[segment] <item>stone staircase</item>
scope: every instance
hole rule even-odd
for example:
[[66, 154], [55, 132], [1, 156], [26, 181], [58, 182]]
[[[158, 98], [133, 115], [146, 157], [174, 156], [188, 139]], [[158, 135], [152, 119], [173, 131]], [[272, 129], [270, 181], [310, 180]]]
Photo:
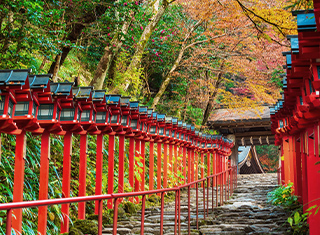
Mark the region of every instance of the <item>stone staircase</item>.
[[[247, 234], [290, 234], [287, 221], [288, 213], [277, 207], [271, 205], [267, 203], [267, 193], [277, 187], [277, 174], [262, 174], [260, 175], [238, 175], [238, 188], [235, 190], [232, 198], [222, 206], [212, 209], [212, 188], [209, 189], [209, 213], [204, 221], [203, 200], [203, 189], [199, 187], [198, 198], [198, 212], [199, 225], [197, 230], [196, 219], [196, 191], [193, 187], [191, 190], [190, 223], [191, 234], [226, 234], [230, 235]], [[145, 214], [144, 234], [149, 235], [153, 234], [157, 235], [160, 234], [160, 208], [146, 209]], [[127, 219], [118, 221], [118, 226], [117, 233], [121, 235], [126, 234], [140, 234], [140, 225], [141, 214], [138, 214]], [[163, 234], [174, 234], [175, 209], [174, 202], [169, 202], [165, 207], [164, 215]], [[188, 234], [188, 200], [186, 189], [181, 196], [181, 234]], [[113, 228], [110, 226], [103, 229], [103, 234], [107, 235], [112, 233]], [[215, 191], [213, 204], [215, 205]]]

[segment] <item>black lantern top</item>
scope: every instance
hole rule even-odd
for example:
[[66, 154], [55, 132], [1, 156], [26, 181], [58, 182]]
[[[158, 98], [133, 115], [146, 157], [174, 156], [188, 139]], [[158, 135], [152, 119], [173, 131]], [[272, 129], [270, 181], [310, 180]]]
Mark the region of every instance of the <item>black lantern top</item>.
[[293, 16], [297, 16], [297, 19], [298, 31], [315, 31], [316, 29], [316, 22], [314, 12], [313, 10], [297, 10], [299, 11], [294, 11], [292, 12]]
[[133, 111], [139, 111], [139, 101], [131, 101], [130, 104], [130, 110]]
[[178, 123], [178, 127], [181, 128], [183, 127], [183, 121], [180, 121], [179, 119]]
[[298, 35], [289, 35], [288, 34], [287, 39], [289, 39], [291, 44], [291, 49], [292, 53], [299, 53], [299, 44]]
[[157, 114], [157, 121], [160, 122], [165, 122], [165, 118], [166, 118], [165, 114]]
[[292, 65], [292, 60], [291, 51], [287, 51], [289, 52], [282, 52], [283, 55], [286, 56], [286, 64], [288, 69], [291, 69]]
[[68, 96], [72, 95], [72, 85], [75, 83], [66, 81], [62, 83], [50, 83], [50, 85], [51, 93], [55, 96]]
[[117, 106], [119, 106], [120, 102], [121, 95], [108, 95], [107, 100], [108, 105]]
[[52, 74], [45, 74], [41, 75], [30, 75], [29, 78], [29, 84], [31, 89], [37, 89], [42, 90], [48, 88], [50, 85], [50, 79], [52, 78]]
[[172, 124], [172, 117], [168, 116], [166, 116], [165, 120], [166, 124]]
[[125, 97], [121, 97], [120, 100], [121, 107], [129, 107], [129, 103], [131, 102], [129, 102], [131, 97], [127, 96]]
[[146, 106], [140, 106], [139, 109], [139, 114], [142, 115], [148, 115], [148, 107]]
[[0, 86], [21, 86], [28, 85], [29, 88], [28, 74], [32, 71], [28, 69], [18, 69], [16, 70], [0, 70]]
[[157, 114], [158, 116], [157, 112], [153, 112], [152, 115], [153, 120], [157, 120]]
[[72, 89], [74, 97], [78, 100], [83, 100], [92, 99], [92, 91], [93, 87], [76, 87], [72, 88]]
[[92, 99], [95, 103], [95, 101], [98, 102], [106, 102], [106, 96], [105, 94], [106, 90], [94, 90], [92, 95]]

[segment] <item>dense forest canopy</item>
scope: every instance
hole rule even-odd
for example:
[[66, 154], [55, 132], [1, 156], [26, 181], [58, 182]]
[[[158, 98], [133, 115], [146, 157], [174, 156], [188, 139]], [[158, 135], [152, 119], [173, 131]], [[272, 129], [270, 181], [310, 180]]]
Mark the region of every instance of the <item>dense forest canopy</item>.
[[0, 8], [0, 65], [1, 69], [18, 68], [31, 68], [34, 73], [53, 73], [53, 81], [77, 80], [79, 85], [92, 85], [96, 89], [105, 89], [110, 93], [119, 93], [129, 95], [161, 112], [176, 116], [199, 126], [205, 125], [210, 113], [218, 107], [253, 107], [263, 104], [271, 104], [278, 98], [281, 82], [279, 74], [283, 72], [281, 65], [285, 62], [280, 52], [288, 50], [289, 45], [285, 36], [296, 33], [296, 25], [290, 10], [310, 8], [312, 1], [260, 0], [126, 0], [94, 0], [90, 1], [80, 0], [3, 0]]

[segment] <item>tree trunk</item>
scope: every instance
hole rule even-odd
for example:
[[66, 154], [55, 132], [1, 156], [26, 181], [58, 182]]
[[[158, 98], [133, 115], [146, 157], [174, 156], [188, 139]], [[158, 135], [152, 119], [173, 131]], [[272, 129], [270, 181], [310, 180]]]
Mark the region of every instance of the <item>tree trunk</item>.
[[154, 5], [154, 14], [152, 18], [148, 24], [145, 28], [138, 42], [136, 50], [134, 54], [131, 62], [126, 72], [126, 77], [130, 78], [126, 80], [124, 85], [123, 86], [123, 90], [126, 91], [130, 85], [131, 81], [130, 77], [134, 77], [135, 76], [135, 72], [140, 68], [141, 59], [143, 55], [144, 50], [155, 28], [163, 15], [168, 7], [170, 3], [166, 0], [163, 0], [162, 4], [163, 5], [159, 6], [160, 2], [160, 0], [155, 0]]
[[[103, 89], [103, 85], [107, 74], [110, 68], [111, 63], [113, 58], [118, 52], [122, 46], [122, 42], [118, 32], [113, 38], [109, 46], [105, 47], [105, 49], [104, 53], [99, 62], [95, 71], [94, 76], [90, 83], [90, 86], [94, 86], [95, 89]], [[126, 34], [128, 30], [131, 23], [131, 20], [127, 21], [125, 21], [123, 25], [121, 30], [122, 34]]]
[[[61, 53], [55, 57], [55, 59], [52, 63], [48, 72], [53, 74], [55, 68], [58, 62], [60, 64], [57, 66], [61, 67], [63, 64], [69, 53], [72, 49], [72, 47], [70, 46], [65, 46], [61, 49], [62, 53]], [[71, 32], [65, 40], [68, 41], [70, 41], [72, 43], [76, 43], [82, 31], [85, 27], [83, 24], [76, 24], [72, 27], [72, 31]]]
[[[210, 115], [214, 108], [214, 104], [215, 98], [217, 94], [219, 87], [222, 81], [222, 75], [223, 75], [222, 71], [220, 71], [218, 74], [216, 83], [213, 91], [209, 93], [209, 100], [206, 107], [203, 118], [201, 126], [201, 131], [206, 124], [208, 120]], [[221, 70], [223, 69], [225, 61], [223, 61], [220, 66], [220, 70]], [[206, 76], [208, 76], [208, 70], [206, 73]]]
[[61, 54], [58, 54], [56, 59], [57, 63], [56, 62], [52, 75], [53, 73], [52, 81], [54, 82], [58, 82], [57, 77], [60, 66], [60, 62]]
[[155, 109], [160, 99], [164, 93], [170, 82], [172, 78], [172, 75], [176, 70], [178, 68], [183, 56], [186, 49], [189, 48], [190, 48], [191, 45], [195, 45], [195, 43], [191, 44], [187, 46], [187, 42], [192, 35], [192, 34], [203, 22], [204, 21], [200, 20], [192, 27], [185, 37], [181, 48], [179, 52], [178, 56], [175, 61], [172, 68], [171, 69], [167, 75], [160, 88], [158, 92], [153, 101], [151, 108]]
[[43, 69], [46, 63], [47, 63], [47, 59], [45, 56], [38, 70], [39, 72], [40, 73]]

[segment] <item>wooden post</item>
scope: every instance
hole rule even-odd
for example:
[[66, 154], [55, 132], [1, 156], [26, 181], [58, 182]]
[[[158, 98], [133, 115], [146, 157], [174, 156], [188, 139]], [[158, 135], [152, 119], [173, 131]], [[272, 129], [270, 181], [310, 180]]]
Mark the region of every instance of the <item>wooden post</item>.
[[[41, 149], [40, 164], [39, 191], [39, 200], [44, 200], [48, 199], [48, 189], [49, 169], [50, 147], [50, 134], [47, 130], [42, 134], [41, 139]], [[47, 222], [47, 207], [45, 206], [41, 206], [43, 207], [39, 207], [38, 216], [38, 231], [41, 235], [45, 235], [46, 234]]]
[[[62, 194], [63, 198], [66, 198], [70, 197], [70, 191], [71, 171], [71, 165], [72, 145], [72, 133], [68, 131], [64, 137], [64, 144], [63, 165], [63, 171], [62, 190]], [[61, 207], [61, 212], [63, 217], [63, 221], [61, 223], [61, 233], [65, 233], [69, 231], [69, 204], [63, 204]]]
[[[134, 190], [134, 158], [135, 154], [134, 153], [134, 147], [135, 141], [133, 137], [130, 137], [129, 140], [129, 183], [132, 189], [133, 192]], [[132, 202], [133, 202], [133, 198], [131, 197], [128, 199]]]
[[[101, 195], [102, 193], [102, 183], [103, 165], [103, 155], [104, 139], [103, 134], [98, 134], [100, 135], [97, 135], [96, 155], [96, 178], [95, 191], [95, 195]], [[99, 203], [97, 200], [95, 203], [95, 214], [97, 215], [99, 212]]]
[[[109, 139], [108, 154], [109, 152], [108, 161], [108, 194], [112, 194], [114, 190], [114, 152], [115, 140], [115, 136], [113, 135], [109, 135]], [[109, 199], [107, 203], [108, 210], [113, 208], [113, 203], [112, 199]]]
[[184, 183], [188, 182], [187, 181], [186, 172], [186, 152], [187, 150], [185, 146], [183, 146], [183, 171]]
[[[86, 183], [87, 163], [87, 134], [83, 135], [80, 135], [80, 157], [79, 176], [79, 196], [86, 196]], [[85, 207], [86, 203], [84, 202], [80, 202], [82, 203], [78, 203], [78, 219], [82, 220], [85, 219]]]
[[[157, 144], [157, 189], [161, 189], [161, 166], [162, 150], [162, 144], [163, 143], [159, 142]], [[159, 193], [158, 195], [160, 195]]]
[[149, 145], [149, 190], [153, 190], [154, 171], [154, 144], [153, 140], [152, 140]]
[[124, 162], [125, 142], [125, 138], [124, 134], [120, 134], [119, 137], [119, 166], [118, 173], [119, 171], [118, 188], [118, 193], [123, 193], [124, 191]]
[[142, 171], [140, 175], [141, 179], [141, 184], [140, 191], [144, 191], [145, 189], [145, 141], [143, 140], [141, 140], [141, 150], [140, 148], [141, 156], [141, 161], [140, 161], [142, 164]]
[[[23, 201], [23, 195], [24, 177], [26, 150], [26, 132], [23, 130], [21, 134], [17, 135], [16, 136], [15, 162], [14, 171], [14, 179], [13, 198], [13, 202], [19, 202]], [[21, 233], [22, 223], [22, 209], [16, 209], [12, 211], [14, 215], [12, 219], [12, 226], [16, 233]]]

